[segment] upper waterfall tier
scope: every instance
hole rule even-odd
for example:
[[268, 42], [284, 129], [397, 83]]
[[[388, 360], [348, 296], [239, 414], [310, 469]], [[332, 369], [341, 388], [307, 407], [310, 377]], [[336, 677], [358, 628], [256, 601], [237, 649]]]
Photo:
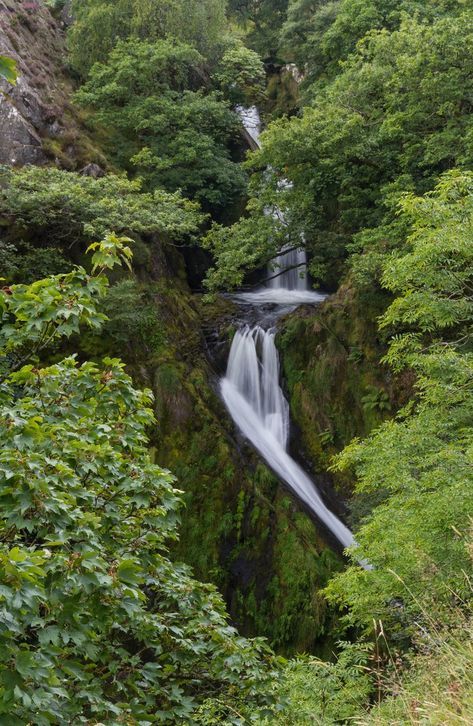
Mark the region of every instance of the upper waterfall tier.
[[[321, 300], [321, 296], [309, 289], [306, 252], [303, 244], [299, 247], [288, 244], [268, 266], [267, 271], [268, 283], [253, 294], [258, 297], [260, 302], [273, 302], [277, 304], [285, 304], [309, 302], [317, 302]], [[239, 114], [245, 129], [257, 147], [261, 147], [260, 141], [261, 123], [259, 112], [256, 106], [248, 107], [238, 106], [236, 110]], [[275, 212], [270, 212], [280, 219], [284, 221], [284, 213], [279, 209]], [[281, 180], [280, 184], [281, 188], [292, 186], [289, 181]], [[287, 291], [298, 294], [293, 297]], [[252, 300], [256, 303], [256, 296]], [[244, 301], [245, 295], [240, 298]]]
[[238, 114], [246, 131], [257, 147], [261, 147], [259, 139], [261, 131], [261, 120], [258, 108], [255, 106], [247, 107], [241, 106], [237, 106], [235, 110]]
[[275, 258], [274, 264], [269, 266], [269, 270], [272, 270], [269, 281], [269, 287], [273, 290], [286, 290], [302, 292], [308, 291], [307, 265], [306, 251], [302, 248], [293, 248], [287, 251], [282, 250], [280, 254]]

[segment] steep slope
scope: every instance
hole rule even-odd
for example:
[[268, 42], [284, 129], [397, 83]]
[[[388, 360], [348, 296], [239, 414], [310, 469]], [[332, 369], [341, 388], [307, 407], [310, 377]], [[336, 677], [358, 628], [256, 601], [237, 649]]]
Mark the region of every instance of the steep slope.
[[[361, 291], [348, 280], [318, 308], [301, 308], [283, 321], [278, 339], [292, 414], [301, 431], [303, 448], [319, 472], [326, 471], [334, 455], [345, 447], [354, 437], [363, 437], [406, 403], [412, 393], [413, 376], [409, 371], [395, 377], [389, 367], [380, 362], [387, 349], [386, 339], [378, 330], [377, 317], [382, 314], [389, 299], [387, 293]], [[352, 494], [352, 481], [336, 472], [333, 476], [339, 491], [349, 498]]]
[[[214, 389], [215, 377], [207, 344], [217, 337], [224, 351], [232, 334], [232, 308], [223, 302], [211, 307], [201, 305], [189, 288], [182, 253], [155, 235], [135, 235], [133, 276], [114, 280], [107, 303], [109, 322], [100, 336], [86, 335], [78, 342], [85, 357], [97, 359], [110, 354], [124, 358], [136, 382], [153, 389], [158, 425], [151, 435], [156, 461], [175, 472], [186, 502], [180, 540], [173, 554], [193, 566], [198, 575], [217, 584], [225, 596], [233, 619], [244, 633], [266, 635], [279, 650], [286, 652], [319, 648], [333, 626], [333, 617], [320, 593], [332, 572], [341, 568], [341, 558], [327, 547], [316, 526], [247, 447], [239, 440]], [[0, 98], [0, 108], [7, 122], [1, 161], [17, 166], [54, 164], [72, 170], [89, 160], [107, 165], [91, 143], [70, 100], [72, 85], [65, 66], [64, 31], [43, 4], [2, 1], [2, 52], [17, 58], [20, 72], [19, 85]], [[6, 257], [30, 265], [28, 276], [33, 279], [42, 254], [42, 274], [46, 274], [53, 258], [60, 267], [66, 259], [82, 260], [82, 252], [91, 240], [76, 233], [64, 244], [60, 227], [68, 192], [58, 186], [55, 193], [54, 232], [43, 219], [37, 228], [24, 223], [20, 209], [6, 212], [1, 222]], [[42, 193], [41, 179], [35, 182], [34, 195]], [[50, 203], [46, 194], [37, 208], [42, 210]], [[193, 254], [192, 249], [186, 253], [189, 269]], [[21, 197], [31, 207], [28, 194]]]
[[181, 538], [174, 554], [191, 565], [198, 576], [213, 580], [225, 595], [231, 615], [242, 633], [266, 635], [278, 650], [288, 653], [303, 650], [321, 649], [335, 623], [333, 616], [320, 593], [331, 574], [342, 567], [341, 558], [327, 546], [316, 526], [247, 445], [235, 438], [235, 431], [215, 390], [216, 374], [210, 362], [208, 345], [216, 345], [213, 358], [218, 366], [218, 352], [223, 345], [223, 359], [233, 330], [233, 310], [231, 304], [220, 301], [213, 306], [203, 305], [188, 289], [180, 255], [175, 253], [171, 258], [152, 252], [152, 261], [136, 269], [137, 278], [119, 283], [111, 291], [107, 307], [110, 320], [101, 336], [83, 341], [87, 352], [120, 354], [127, 362], [135, 380], [153, 389], [158, 425], [152, 436], [156, 461], [176, 474], [186, 505], [182, 517]]
[[55, 19], [46, 5], [38, 0], [0, 0], [0, 53], [15, 59], [19, 70], [18, 82], [14, 88], [0, 80], [0, 88], [5, 93], [0, 93], [0, 162], [17, 166], [28, 164], [44, 164], [50, 161], [67, 168], [80, 168], [92, 162], [103, 164], [104, 158], [91, 142], [79, 121], [76, 111], [70, 103], [71, 81], [67, 75], [65, 44], [65, 35], [62, 22]]

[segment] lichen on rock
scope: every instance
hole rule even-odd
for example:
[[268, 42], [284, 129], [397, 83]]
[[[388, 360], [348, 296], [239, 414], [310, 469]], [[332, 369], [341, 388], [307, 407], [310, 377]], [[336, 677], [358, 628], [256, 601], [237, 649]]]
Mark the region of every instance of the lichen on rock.
[[[76, 148], [69, 140], [85, 134], [70, 103], [71, 82], [67, 75], [63, 62], [66, 57], [64, 32], [61, 22], [55, 19], [46, 5], [36, 0], [0, 0], [0, 54], [15, 59], [18, 69], [18, 80], [16, 86], [10, 86], [5, 80], [0, 80], [0, 163], [21, 166], [28, 164], [42, 165], [54, 160], [58, 166], [77, 168], [97, 159], [83, 158], [83, 141]], [[65, 165], [62, 153], [55, 157], [50, 149], [61, 150], [63, 146], [68, 148], [65, 155], [71, 158]]]

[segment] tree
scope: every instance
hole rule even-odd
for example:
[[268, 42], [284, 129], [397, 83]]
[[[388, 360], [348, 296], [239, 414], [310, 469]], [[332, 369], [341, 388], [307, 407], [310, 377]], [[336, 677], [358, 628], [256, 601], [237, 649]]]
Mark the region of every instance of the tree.
[[206, 85], [202, 57], [190, 46], [168, 41], [149, 43], [136, 40], [120, 41], [110, 55], [107, 63], [95, 65], [86, 84], [78, 91], [77, 98], [80, 103], [93, 109], [96, 120], [112, 131], [110, 151], [122, 167], [136, 170], [144, 179], [149, 188], [164, 187], [170, 191], [181, 190], [184, 194], [201, 202], [208, 208], [225, 206], [244, 191], [246, 179], [239, 165], [231, 159], [228, 147], [239, 134], [241, 121], [219, 94], [209, 91]]
[[232, 43], [222, 56], [216, 68], [212, 78], [228, 99], [234, 104], [240, 104], [248, 106], [259, 102], [264, 98], [266, 77], [264, 67], [260, 57], [256, 52], [246, 47], [241, 43]]
[[190, 723], [198, 705], [217, 698], [227, 723], [240, 723], [234, 713], [247, 708], [254, 719], [262, 720], [270, 705], [271, 655], [263, 642], [240, 639], [227, 622], [222, 600], [213, 587], [194, 582], [187, 568], [169, 561], [167, 544], [176, 538], [179, 498], [172, 476], [151, 461], [145, 429], [154, 423], [150, 391], [136, 391], [118, 359], [105, 359], [102, 366], [77, 362], [74, 356], [51, 365], [42, 365], [37, 358], [84, 326], [98, 328], [104, 318], [96, 305], [107, 289], [106, 272], [122, 260], [128, 263], [131, 255], [125, 240], [109, 235], [102, 243], [92, 245], [92, 274], [81, 268], [31, 284], [8, 287], [1, 292], [0, 364], [2, 371], [0, 386], [0, 463], [2, 535], [0, 539], [0, 606], [3, 612], [0, 633], [0, 714], [13, 726], [75, 723]]
[[414, 16], [424, 22], [433, 22], [443, 15], [454, 15], [462, 10], [461, 4], [453, 0], [379, 0], [290, 0], [286, 21], [281, 29], [281, 44], [285, 53], [297, 63], [305, 75], [303, 87], [309, 97], [314, 97], [318, 92], [320, 84], [332, 79], [340, 72], [341, 62], [347, 59], [356, 49], [357, 44], [371, 31], [384, 29], [393, 31], [399, 28], [403, 17], [407, 15]]
[[286, 15], [288, 0], [229, 0], [229, 13], [246, 29], [246, 39], [249, 45], [267, 62], [274, 62], [278, 60], [279, 38], [279, 32]]
[[[241, 286], [244, 282], [246, 273], [260, 266], [274, 258], [281, 247], [287, 242], [288, 232], [287, 220], [276, 212], [276, 207], [266, 204], [264, 196], [258, 196], [254, 192], [246, 210], [248, 214], [230, 227], [214, 223], [200, 244], [211, 251], [215, 266], [208, 271], [205, 282], [207, 289], [212, 293], [222, 289], [233, 289]], [[273, 209], [274, 215], [268, 212]]]
[[360, 548], [352, 554], [358, 560], [365, 557], [374, 567], [364, 572], [356, 563], [328, 585], [328, 593], [333, 603], [349, 605], [347, 620], [371, 628], [373, 618], [383, 620], [387, 637], [412, 635], [420, 621], [429, 632], [457, 618], [472, 589], [467, 576], [471, 569], [471, 557], [467, 546], [473, 495], [471, 463], [473, 397], [472, 382], [471, 324], [473, 313], [470, 285], [473, 273], [473, 174], [455, 171], [442, 177], [434, 192], [421, 197], [407, 194], [402, 201], [401, 212], [410, 222], [412, 230], [403, 252], [393, 253], [385, 264], [384, 285], [397, 296], [382, 318], [381, 325], [393, 334], [387, 360], [397, 369], [408, 366], [415, 371], [417, 378], [417, 396], [397, 418], [384, 424], [363, 442], [355, 441], [341, 455], [337, 466], [356, 470], [359, 493], [376, 493], [382, 500], [355, 535]]
[[[370, 255], [402, 241], [396, 221], [396, 202], [403, 191], [414, 191], [420, 194], [432, 189], [442, 172], [456, 165], [469, 169], [473, 162], [471, 99], [473, 68], [469, 61], [473, 54], [472, 11], [465, 11], [458, 17], [445, 16], [432, 23], [405, 17], [399, 29], [391, 32], [384, 30], [370, 32], [343, 66], [339, 75], [322, 89], [301, 116], [274, 122], [262, 136], [263, 149], [252, 158], [256, 176], [253, 187], [269, 207], [280, 206], [285, 214], [290, 241], [305, 238], [311, 258], [311, 273], [325, 285], [335, 286], [344, 270], [342, 262], [356, 241], [358, 253], [368, 243]], [[255, 215], [251, 217], [256, 241], [258, 224], [267, 225]], [[287, 178], [293, 185], [281, 191], [281, 178]], [[229, 248], [234, 243], [231, 229], [228, 234]]]
[[72, 63], [82, 76], [86, 76], [95, 62], [104, 62], [119, 40], [126, 40], [132, 37], [146, 41], [154, 41], [168, 38], [184, 42], [194, 47], [210, 62], [219, 57], [226, 31], [225, 0], [84, 0], [74, 0], [72, 8], [75, 21], [69, 32], [69, 45]]
[[334, 23], [340, 10], [340, 0], [329, 2], [322, 0], [290, 0], [286, 20], [281, 29], [280, 39], [281, 47], [285, 55], [298, 66], [305, 76], [303, 87], [318, 79], [326, 73], [329, 65], [323, 41], [325, 35]]
[[59, 246], [71, 246], [85, 240], [89, 242], [109, 232], [131, 235], [158, 235], [162, 241], [182, 239], [196, 232], [202, 217], [196, 204], [184, 199], [178, 194], [169, 194], [160, 189], [144, 194], [140, 180], [129, 181], [126, 177], [110, 174], [98, 179], [50, 168], [26, 167], [16, 170], [6, 167], [0, 167], [0, 214], [10, 229], [16, 230], [17, 236], [25, 233], [38, 239], [44, 238]]

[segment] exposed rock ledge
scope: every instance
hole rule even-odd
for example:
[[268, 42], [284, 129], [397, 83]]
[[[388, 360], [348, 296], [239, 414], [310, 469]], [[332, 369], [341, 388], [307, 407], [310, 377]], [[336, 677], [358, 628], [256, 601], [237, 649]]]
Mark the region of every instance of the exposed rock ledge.
[[19, 73], [17, 86], [13, 88], [1, 80], [0, 87], [5, 93], [0, 93], [0, 162], [17, 166], [28, 164], [44, 164], [49, 160], [67, 168], [76, 168], [96, 159], [82, 159], [74, 147], [76, 139], [84, 137], [84, 131], [79, 128], [69, 101], [71, 86], [63, 64], [66, 57], [64, 31], [61, 22], [55, 19], [46, 5], [39, 0], [0, 0], [0, 53], [13, 58], [17, 61]]

